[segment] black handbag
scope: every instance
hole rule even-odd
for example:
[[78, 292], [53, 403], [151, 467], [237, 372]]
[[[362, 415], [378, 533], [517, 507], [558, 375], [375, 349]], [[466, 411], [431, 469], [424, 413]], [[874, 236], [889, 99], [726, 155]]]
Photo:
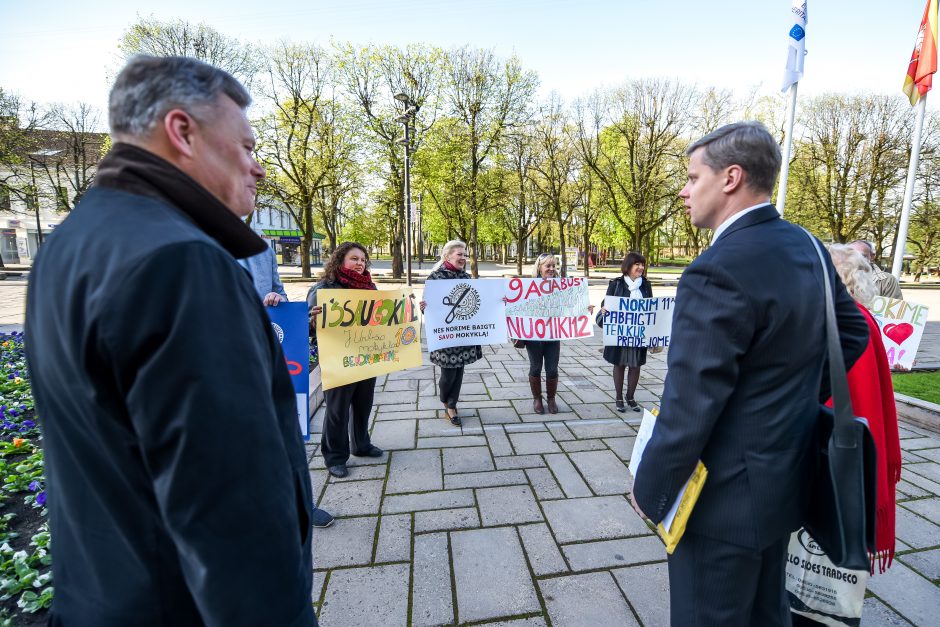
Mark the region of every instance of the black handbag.
[[526, 346], [526, 341], [521, 339], [515, 338], [511, 338], [512, 345], [517, 349], [524, 349]]
[[859, 570], [870, 570], [870, 556], [875, 548], [876, 490], [876, 448], [866, 419], [853, 416], [844, 360], [840, 344], [835, 314], [833, 292], [825, 258], [815, 238], [807, 231], [821, 262], [824, 279], [826, 302], [826, 328], [833, 409], [821, 406], [808, 460], [809, 493], [802, 523], [819, 546], [837, 567]]

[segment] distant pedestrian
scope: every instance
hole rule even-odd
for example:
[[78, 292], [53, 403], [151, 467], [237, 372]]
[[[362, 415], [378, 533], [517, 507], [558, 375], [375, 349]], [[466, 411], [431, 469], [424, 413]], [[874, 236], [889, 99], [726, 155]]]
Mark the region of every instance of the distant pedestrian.
[[[615, 404], [618, 412], [625, 412], [627, 407], [636, 412], [643, 410], [634, 399], [640, 376], [641, 368], [646, 362], [648, 349], [644, 347], [627, 347], [605, 346], [603, 353], [604, 360], [613, 365], [613, 377], [616, 397]], [[646, 258], [638, 252], [630, 252], [624, 259], [621, 265], [622, 276], [611, 280], [608, 285], [606, 295], [624, 298], [652, 298], [653, 294], [650, 282], [645, 276]], [[602, 304], [596, 322], [601, 326], [606, 309]], [[623, 393], [625, 374], [627, 374], [627, 394], [625, 407]]]
[[26, 321], [26, 345], [45, 450], [55, 591], [49, 624], [103, 627], [317, 625], [311, 602], [311, 487], [305, 450], [297, 422], [296, 397], [282, 351], [252, 283], [234, 260], [262, 253], [266, 245], [240, 220], [254, 209], [257, 186], [265, 173], [253, 157], [255, 139], [245, 112], [251, 98], [230, 74], [191, 58], [137, 56], [119, 73], [110, 92], [109, 119], [114, 146], [99, 164], [93, 187], [42, 245], [30, 275]]
[[[239, 264], [247, 270], [262, 302], [267, 307], [275, 307], [280, 303], [289, 300], [279, 275], [276, 257], [272, 248], [266, 247], [265, 251], [254, 256], [238, 260]], [[334, 522], [334, 517], [324, 510], [314, 506], [312, 513], [312, 523], [314, 527], [323, 528], [331, 526]]]
[[271, 247], [266, 246], [265, 250], [257, 255], [243, 259], [237, 261], [250, 273], [254, 285], [265, 306], [276, 306], [281, 302], [287, 302], [288, 298], [279, 275], [275, 252]]
[[[464, 372], [464, 367], [482, 358], [482, 347], [477, 345], [449, 347], [430, 352], [430, 360], [442, 370], [438, 382], [439, 396], [448, 419], [455, 426], [460, 426], [462, 422], [457, 409]], [[464, 269], [467, 261], [466, 244], [458, 239], [447, 242], [442, 248], [440, 259], [426, 280], [471, 279], [470, 275]], [[423, 299], [419, 304], [423, 313], [427, 304]]]
[[881, 269], [874, 261], [874, 248], [871, 242], [864, 240], [855, 240], [848, 245], [859, 252], [867, 261], [871, 265], [873, 272], [873, 279], [878, 295], [894, 299], [903, 299], [902, 292], [897, 278], [891, 274]]
[[[383, 456], [383, 450], [372, 444], [368, 430], [373, 403], [376, 377], [365, 379], [323, 391], [326, 408], [321, 443], [321, 452], [324, 458], [324, 463], [331, 475], [341, 478], [348, 476], [347, 462], [352, 448], [352, 455], [377, 458]], [[315, 337], [317, 316], [321, 313], [324, 303], [317, 297], [320, 289], [355, 289], [376, 290], [369, 269], [370, 264], [367, 250], [363, 245], [353, 242], [345, 242], [336, 247], [324, 268], [320, 281], [308, 290], [307, 301], [310, 317], [310, 328]]]

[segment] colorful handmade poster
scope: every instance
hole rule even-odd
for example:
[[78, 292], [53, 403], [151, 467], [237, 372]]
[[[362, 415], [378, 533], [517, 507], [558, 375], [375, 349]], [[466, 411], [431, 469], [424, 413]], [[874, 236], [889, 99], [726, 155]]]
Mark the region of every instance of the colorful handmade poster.
[[877, 296], [868, 307], [880, 326], [889, 364], [892, 368], [899, 366], [905, 369], [912, 368], [928, 317], [928, 307], [907, 301]]
[[524, 278], [509, 279], [506, 284], [506, 323], [509, 338], [540, 341], [577, 339], [594, 336], [593, 320], [588, 311], [589, 301], [587, 280], [581, 277], [548, 279]]
[[323, 386], [324, 390], [400, 370], [420, 366], [422, 361], [417, 304], [410, 288], [386, 291], [338, 289], [322, 289], [317, 292], [317, 299], [323, 309], [317, 320], [317, 337]]
[[433, 280], [425, 283], [423, 298], [427, 304], [424, 314], [428, 351], [454, 346], [498, 344], [507, 342], [504, 295], [505, 291], [505, 281], [490, 279], [455, 279], [451, 280]]
[[675, 297], [667, 297], [640, 299], [623, 298], [614, 296], [605, 296], [605, 313], [603, 318], [604, 346], [657, 348], [669, 346]]
[[308, 406], [309, 384], [309, 365], [310, 351], [308, 327], [308, 310], [305, 302], [284, 302], [275, 307], [266, 307], [275, 334], [281, 345], [296, 394], [297, 414], [301, 432], [305, 440], [309, 440], [309, 419]]

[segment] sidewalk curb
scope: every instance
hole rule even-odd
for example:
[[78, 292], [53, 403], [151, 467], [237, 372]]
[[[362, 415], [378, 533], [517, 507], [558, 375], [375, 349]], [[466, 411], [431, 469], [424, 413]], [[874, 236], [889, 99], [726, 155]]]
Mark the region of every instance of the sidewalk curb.
[[936, 433], [940, 433], [940, 405], [919, 399], [896, 393], [895, 396], [898, 417], [917, 426], [924, 428]]

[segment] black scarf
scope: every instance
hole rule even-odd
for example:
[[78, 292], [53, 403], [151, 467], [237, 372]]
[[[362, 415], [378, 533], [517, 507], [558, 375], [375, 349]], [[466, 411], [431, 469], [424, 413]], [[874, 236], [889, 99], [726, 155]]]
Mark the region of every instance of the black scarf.
[[262, 252], [267, 248], [266, 244], [230, 210], [206, 189], [184, 172], [160, 157], [142, 148], [127, 143], [117, 143], [99, 164], [93, 185], [116, 189], [133, 194], [156, 198], [182, 211], [203, 231], [215, 240], [236, 258], [246, 258]]

